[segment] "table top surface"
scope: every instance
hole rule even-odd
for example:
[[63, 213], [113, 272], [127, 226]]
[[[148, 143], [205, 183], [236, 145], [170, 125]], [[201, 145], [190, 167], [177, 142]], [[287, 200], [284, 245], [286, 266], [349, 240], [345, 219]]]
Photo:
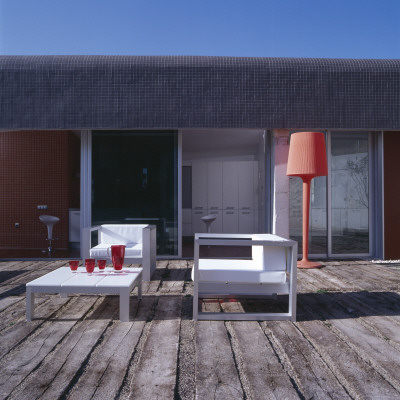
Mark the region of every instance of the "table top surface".
[[111, 268], [107, 268], [104, 270], [96, 270], [92, 273], [88, 273], [84, 267], [79, 267], [76, 272], [72, 272], [69, 267], [61, 267], [26, 284], [27, 287], [81, 287], [102, 287], [106, 288], [113, 287], [128, 287], [132, 285], [140, 275], [143, 269], [141, 268], [127, 268], [120, 271], [115, 271]]

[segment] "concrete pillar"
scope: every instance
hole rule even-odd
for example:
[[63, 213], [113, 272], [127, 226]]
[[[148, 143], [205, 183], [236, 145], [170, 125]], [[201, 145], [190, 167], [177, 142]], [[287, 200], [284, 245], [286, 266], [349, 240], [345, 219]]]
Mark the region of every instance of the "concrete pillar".
[[289, 178], [286, 174], [289, 146], [289, 130], [283, 129], [277, 129], [273, 131], [273, 149], [274, 161], [273, 180], [274, 184], [273, 203], [273, 233], [284, 238], [289, 238]]

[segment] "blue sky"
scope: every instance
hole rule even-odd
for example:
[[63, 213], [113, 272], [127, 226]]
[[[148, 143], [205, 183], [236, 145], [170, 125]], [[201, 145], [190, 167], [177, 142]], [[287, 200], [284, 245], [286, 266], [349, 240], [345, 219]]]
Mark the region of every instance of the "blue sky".
[[0, 54], [18, 55], [63, 54], [180, 55], [202, 55], [276, 57], [389, 58], [400, 58], [400, 0], [196, 0], [0, 0]]

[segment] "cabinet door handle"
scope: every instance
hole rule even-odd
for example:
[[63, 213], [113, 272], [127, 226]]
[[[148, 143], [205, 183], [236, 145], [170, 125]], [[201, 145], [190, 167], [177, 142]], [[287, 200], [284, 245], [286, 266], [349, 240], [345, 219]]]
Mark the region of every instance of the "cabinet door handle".
[[195, 212], [195, 214], [203, 214], [203, 212], [202, 211], [199, 211]]
[[250, 212], [242, 212], [242, 214], [250, 214]]
[[250, 207], [241, 207], [241, 209], [250, 210]]
[[232, 212], [226, 212], [226, 214], [234, 214], [233, 210]]
[[226, 209], [234, 209], [234, 207], [232, 206], [228, 206], [230, 207], [226, 207]]
[[201, 207], [199, 206], [197, 207], [193, 208], [197, 210], [201, 210], [205, 207]]
[[210, 207], [210, 209], [214, 210], [220, 208], [217, 206], [214, 206]]

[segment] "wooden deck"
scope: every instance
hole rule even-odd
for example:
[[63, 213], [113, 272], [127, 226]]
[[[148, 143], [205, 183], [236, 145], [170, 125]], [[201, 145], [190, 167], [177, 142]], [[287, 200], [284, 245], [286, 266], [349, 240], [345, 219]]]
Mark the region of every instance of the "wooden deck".
[[[298, 322], [254, 322], [192, 321], [192, 283], [190, 279], [191, 261], [174, 261], [160, 261], [153, 280], [144, 286], [144, 295], [141, 302], [131, 295], [132, 322], [121, 323], [118, 318], [118, 298], [114, 296], [78, 295], [62, 298], [57, 295], [38, 295], [36, 302], [36, 319], [28, 324], [25, 320], [25, 283], [67, 263], [63, 261], [0, 262], [0, 398], [23, 399], [179, 399], [400, 399], [400, 266], [395, 264], [388, 266], [373, 264], [365, 261], [349, 262], [328, 262], [321, 270], [298, 270]], [[206, 309], [227, 312], [244, 308], [271, 307], [271, 301], [230, 301], [223, 302], [209, 301], [202, 304]]]

